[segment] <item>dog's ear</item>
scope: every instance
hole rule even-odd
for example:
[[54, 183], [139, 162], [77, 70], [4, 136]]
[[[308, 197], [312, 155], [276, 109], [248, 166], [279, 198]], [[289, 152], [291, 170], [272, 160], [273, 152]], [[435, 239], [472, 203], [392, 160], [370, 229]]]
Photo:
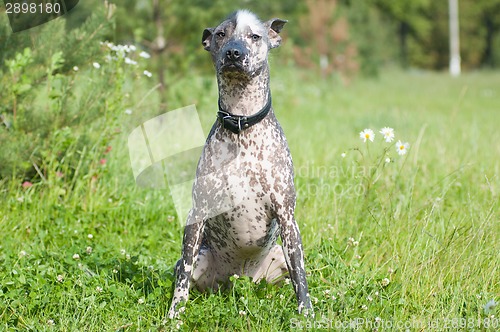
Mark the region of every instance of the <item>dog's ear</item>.
[[274, 48], [278, 47], [281, 43], [281, 38], [279, 35], [284, 26], [288, 21], [277, 18], [274, 18], [270, 20], [264, 23], [264, 24], [268, 29], [268, 34], [269, 46], [270, 48]]
[[214, 29], [215, 28], [207, 28], [203, 31], [202, 40], [202, 45], [203, 45], [205, 50], [210, 51], [211, 41]]

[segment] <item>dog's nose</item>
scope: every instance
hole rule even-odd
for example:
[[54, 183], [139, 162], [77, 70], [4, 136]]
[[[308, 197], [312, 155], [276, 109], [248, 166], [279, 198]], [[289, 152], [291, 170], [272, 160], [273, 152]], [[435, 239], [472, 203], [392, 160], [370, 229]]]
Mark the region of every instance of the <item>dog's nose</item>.
[[229, 60], [234, 61], [238, 60], [241, 56], [241, 52], [242, 53], [239, 49], [235, 48], [231, 48], [226, 51], [226, 56]]
[[246, 55], [247, 50], [243, 44], [237, 41], [230, 41], [229, 43], [225, 45], [225, 47], [221, 50], [223, 55], [227, 61], [234, 62], [241, 61]]

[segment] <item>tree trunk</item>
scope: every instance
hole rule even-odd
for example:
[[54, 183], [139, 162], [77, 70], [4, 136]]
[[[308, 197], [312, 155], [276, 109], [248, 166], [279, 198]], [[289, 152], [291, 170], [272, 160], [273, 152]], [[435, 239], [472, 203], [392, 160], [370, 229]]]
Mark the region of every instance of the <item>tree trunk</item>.
[[407, 23], [401, 20], [399, 29], [400, 49], [400, 58], [401, 64], [403, 68], [407, 68], [408, 66], [408, 55], [407, 40], [409, 29], [409, 27]]
[[156, 56], [158, 63], [157, 67], [158, 73], [158, 79], [160, 84], [161, 84], [159, 89], [160, 95], [160, 101], [159, 114], [163, 113], [167, 108], [166, 88], [165, 75], [165, 63], [163, 54], [166, 48], [166, 41], [164, 35], [164, 31], [162, 18], [161, 13], [160, 0], [153, 0], [153, 20], [154, 20], [157, 32], [157, 35], [153, 43], [153, 50], [157, 56]]
[[484, 22], [485, 20], [486, 30], [486, 44], [481, 63], [492, 68], [494, 68], [495, 67], [493, 49], [493, 44], [495, 33], [495, 27], [491, 18], [487, 15], [485, 15]]
[[449, 69], [451, 76], [455, 77], [459, 76], [461, 72], [460, 55], [459, 30], [459, 15], [458, 0], [449, 0], [449, 15], [450, 55]]

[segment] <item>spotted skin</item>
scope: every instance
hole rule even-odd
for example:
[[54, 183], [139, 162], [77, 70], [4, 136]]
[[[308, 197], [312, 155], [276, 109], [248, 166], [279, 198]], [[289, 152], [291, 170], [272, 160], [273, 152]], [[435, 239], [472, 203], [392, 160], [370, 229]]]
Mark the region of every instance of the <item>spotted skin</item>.
[[[200, 157], [193, 189], [193, 206], [188, 216], [183, 239], [182, 256], [176, 266], [176, 281], [169, 317], [176, 317], [183, 310], [182, 303], [188, 300], [190, 286], [195, 286], [201, 291], [230, 286], [229, 277], [235, 274], [250, 276], [255, 282], [263, 279], [271, 283], [279, 282], [288, 275], [292, 282], [298, 302], [298, 312], [313, 315], [306, 278], [303, 249], [299, 230], [294, 215], [296, 199], [292, 159], [284, 133], [271, 107], [269, 114], [260, 122], [238, 134], [234, 134], [217, 122], [213, 126]], [[281, 40], [279, 33], [287, 21], [273, 19], [263, 23], [253, 14], [247, 11], [238, 11], [214, 28], [205, 29], [202, 40], [204, 48], [211, 53], [217, 76], [221, 108], [232, 114], [249, 115], [257, 113], [266, 103], [269, 97], [269, 68], [267, 58], [269, 50], [279, 46]], [[282, 246], [275, 244], [279, 236], [282, 241]]]

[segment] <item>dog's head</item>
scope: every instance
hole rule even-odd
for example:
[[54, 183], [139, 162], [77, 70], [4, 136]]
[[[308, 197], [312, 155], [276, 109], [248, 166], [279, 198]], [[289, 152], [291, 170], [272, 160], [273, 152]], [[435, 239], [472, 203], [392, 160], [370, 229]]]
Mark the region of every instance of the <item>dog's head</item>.
[[287, 21], [276, 18], [270, 20], [266, 22], [261, 22], [254, 13], [244, 10], [240, 10], [232, 14], [215, 28], [208, 28], [204, 30], [202, 37], [202, 42], [204, 49], [210, 52], [218, 75], [232, 75], [252, 77], [259, 74], [263, 67], [267, 67], [267, 55], [269, 50], [279, 46], [281, 42], [280, 32]]

